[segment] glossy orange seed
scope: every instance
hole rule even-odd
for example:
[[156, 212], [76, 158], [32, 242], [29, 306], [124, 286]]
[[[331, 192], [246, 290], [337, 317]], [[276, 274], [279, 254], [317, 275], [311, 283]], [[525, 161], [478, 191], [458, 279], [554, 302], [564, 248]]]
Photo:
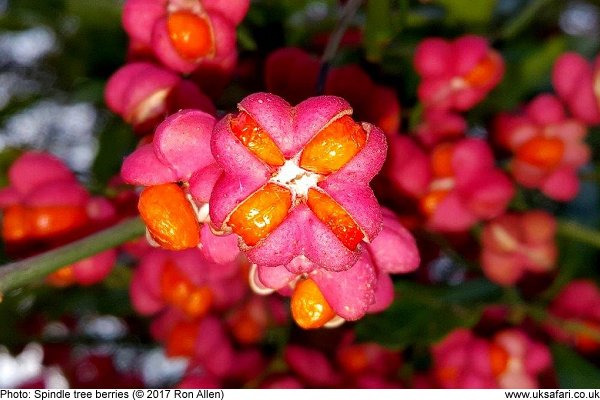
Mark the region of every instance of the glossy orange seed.
[[600, 324], [592, 322], [586, 322], [582, 323], [590, 330], [593, 330], [596, 334], [595, 336], [587, 332], [582, 332], [575, 335], [574, 341], [575, 345], [579, 350], [583, 352], [588, 353], [596, 352], [600, 347], [600, 342], [597, 336], [600, 335]]
[[285, 158], [276, 144], [266, 131], [260, 127], [252, 117], [247, 113], [242, 111], [235, 117], [231, 119], [230, 126], [233, 133], [242, 143], [247, 149], [268, 165], [275, 166], [282, 166], [285, 162]]
[[162, 247], [169, 250], [181, 250], [195, 247], [199, 244], [200, 238], [199, 226], [194, 210], [180, 187], [174, 182], [160, 185], [147, 187], [141, 194], [138, 203], [138, 209], [153, 239]]
[[369, 366], [369, 358], [367, 353], [364, 347], [359, 345], [355, 345], [344, 349], [339, 353], [339, 360], [341, 365], [348, 373], [357, 375], [365, 372]]
[[[379, 120], [374, 121], [377, 126], [387, 133], [391, 132], [395, 132], [399, 130], [401, 115], [401, 113], [397, 111], [391, 111], [393, 112], [388, 112], [383, 116], [378, 119]], [[365, 118], [365, 120], [372, 121], [369, 118]]]
[[452, 164], [452, 159], [454, 152], [454, 145], [448, 143], [444, 143], [435, 147], [431, 154], [431, 158], [430, 159], [433, 175], [438, 178], [443, 177], [450, 177], [454, 175]]
[[54, 272], [47, 276], [46, 281], [51, 285], [57, 287], [66, 287], [74, 284], [76, 281], [74, 273], [74, 270], [72, 266], [66, 266]]
[[358, 244], [364, 236], [359, 227], [346, 210], [327, 194], [313, 189], [309, 189], [307, 204], [316, 216], [320, 220], [329, 227], [339, 240], [350, 250], [355, 250]]
[[213, 50], [213, 40], [210, 25], [206, 19], [190, 12], [184, 11], [178, 11], [170, 14], [167, 21], [167, 30], [172, 43], [177, 53], [187, 60], [193, 61], [208, 55]]
[[564, 152], [564, 143], [559, 138], [549, 138], [541, 136], [537, 136], [522, 144], [517, 150], [517, 158], [522, 161], [526, 162], [542, 169], [551, 169], [557, 166], [561, 162]]
[[168, 336], [166, 346], [166, 353], [168, 357], [192, 357], [195, 352], [196, 340], [198, 335], [199, 325], [198, 321], [183, 321], [176, 324], [172, 329]]
[[16, 241], [23, 240], [29, 237], [33, 229], [30, 222], [27, 209], [20, 205], [14, 205], [6, 208], [3, 213], [2, 224], [2, 236], [5, 241]]
[[440, 382], [447, 383], [447, 384], [455, 382], [458, 377], [458, 372], [457, 368], [453, 367], [443, 367], [437, 369], [435, 374], [437, 378]]
[[240, 236], [248, 246], [254, 246], [262, 239], [266, 237], [283, 222], [288, 213], [292, 203], [291, 193], [288, 189], [272, 183], [268, 183], [239, 204], [228, 220], [228, 224], [236, 234]]
[[311, 278], [298, 281], [291, 299], [291, 309], [293, 318], [298, 325], [305, 329], [313, 329], [320, 328], [337, 315], [328, 303], [317, 285]]
[[207, 314], [213, 302], [213, 294], [211, 288], [204, 286], [196, 286], [183, 274], [175, 264], [169, 261], [164, 265], [161, 277], [161, 294], [165, 302], [177, 308], [183, 312], [190, 318], [198, 318]]
[[502, 374], [507, 368], [510, 357], [507, 351], [502, 347], [495, 343], [491, 343], [489, 353], [491, 369], [494, 376], [498, 376]]
[[501, 65], [500, 57], [494, 52], [489, 52], [487, 56], [482, 59], [479, 63], [464, 76], [464, 80], [471, 86], [480, 87], [489, 84], [499, 72]]
[[258, 343], [262, 338], [264, 334], [264, 327], [250, 315], [245, 313], [239, 316], [232, 322], [232, 332], [238, 342], [247, 345]]
[[189, 298], [183, 309], [186, 314], [191, 318], [197, 318], [206, 315], [210, 309], [213, 302], [213, 293], [210, 287], [206, 286], [199, 286], [194, 289], [190, 294]]
[[430, 216], [434, 213], [441, 202], [445, 199], [449, 192], [446, 190], [433, 190], [428, 193], [420, 199], [419, 203], [419, 207], [422, 213], [426, 216]]
[[29, 239], [44, 239], [52, 237], [83, 226], [88, 220], [86, 211], [83, 207], [75, 206], [57, 206], [27, 207], [19, 205], [14, 205], [9, 207], [5, 210], [3, 215], [2, 232], [4, 240], [9, 241], [15, 241]]
[[349, 116], [343, 116], [318, 133], [306, 146], [303, 151], [300, 159], [299, 166], [310, 171], [325, 175], [332, 173], [340, 169], [350, 161], [364, 146], [367, 139], [367, 135], [361, 125], [357, 123]]
[[33, 230], [32, 234], [38, 238], [45, 238], [72, 230], [82, 226], [86, 223], [88, 219], [86, 211], [83, 207], [75, 206], [46, 206], [44, 207], [34, 207], [29, 210], [30, 219]]

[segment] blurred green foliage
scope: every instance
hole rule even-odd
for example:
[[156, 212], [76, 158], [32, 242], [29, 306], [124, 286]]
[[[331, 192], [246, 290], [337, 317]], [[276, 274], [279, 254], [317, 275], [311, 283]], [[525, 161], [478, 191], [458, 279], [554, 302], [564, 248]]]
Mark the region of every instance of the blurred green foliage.
[[358, 338], [362, 341], [375, 341], [388, 347], [396, 349], [403, 349], [408, 346], [421, 345], [430, 345], [437, 342], [457, 327], [471, 328], [479, 321], [484, 306], [500, 299], [502, 292], [499, 287], [484, 279], [470, 280], [458, 286], [444, 287], [427, 286], [408, 281], [400, 281], [396, 283], [396, 300], [389, 308], [381, 313], [367, 316], [356, 324], [356, 331]]

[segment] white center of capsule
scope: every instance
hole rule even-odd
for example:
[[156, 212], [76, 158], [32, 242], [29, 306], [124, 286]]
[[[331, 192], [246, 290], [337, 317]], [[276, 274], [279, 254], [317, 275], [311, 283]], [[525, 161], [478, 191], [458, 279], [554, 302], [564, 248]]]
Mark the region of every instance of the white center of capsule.
[[309, 189], [317, 186], [318, 182], [322, 179], [321, 175], [304, 169], [298, 166], [298, 161], [296, 157], [286, 161], [272, 177], [271, 176], [270, 182], [278, 184], [287, 188], [292, 192], [292, 202], [295, 204], [307, 199]]

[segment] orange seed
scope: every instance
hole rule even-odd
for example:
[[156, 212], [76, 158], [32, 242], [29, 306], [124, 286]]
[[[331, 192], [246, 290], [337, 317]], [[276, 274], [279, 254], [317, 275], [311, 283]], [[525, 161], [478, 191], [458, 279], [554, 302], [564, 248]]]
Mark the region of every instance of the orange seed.
[[419, 207], [422, 213], [426, 216], [430, 216], [434, 213], [441, 202], [445, 199], [449, 192], [446, 190], [432, 190], [419, 200]]
[[326, 194], [311, 188], [308, 192], [308, 198], [307, 203], [309, 207], [317, 217], [320, 220], [329, 227], [341, 242], [350, 250], [355, 250], [358, 244], [364, 236], [359, 227], [345, 209], [332, 198]]
[[199, 323], [196, 321], [182, 321], [175, 325], [168, 336], [166, 346], [166, 353], [168, 357], [190, 357], [194, 355], [196, 343], [199, 327]]
[[497, 377], [503, 373], [507, 368], [510, 357], [507, 351], [502, 347], [495, 343], [491, 343], [489, 353], [490, 359], [490, 363], [493, 375]]
[[266, 131], [260, 127], [252, 117], [247, 113], [242, 111], [235, 117], [231, 119], [230, 126], [233, 133], [242, 143], [247, 149], [268, 165], [275, 166], [280, 166], [284, 164], [285, 158], [275, 143]]
[[199, 226], [193, 209], [181, 188], [174, 182], [160, 185], [147, 187], [141, 194], [138, 203], [138, 209], [153, 239], [165, 249], [174, 250], [181, 250], [196, 247], [200, 240]]
[[[590, 334], [585, 332], [582, 332], [575, 335], [574, 342], [576, 347], [581, 351], [585, 353], [589, 353], [596, 352], [600, 347], [600, 342], [597, 337], [595, 337]], [[592, 322], [585, 322], [583, 323], [588, 329], [596, 331], [596, 335], [600, 335], [600, 324]]]
[[247, 313], [243, 313], [232, 322], [232, 332], [239, 343], [246, 345], [256, 344], [261, 340], [264, 335], [264, 327], [250, 315]]
[[208, 55], [213, 50], [213, 42], [210, 24], [206, 19], [188, 11], [178, 11], [170, 14], [167, 21], [167, 30], [172, 43], [175, 49], [183, 58], [193, 61], [197, 59]]
[[537, 136], [522, 144], [518, 149], [516, 154], [518, 159], [543, 169], [551, 169], [558, 165], [562, 159], [564, 151], [564, 144], [559, 138], [548, 138], [541, 136]]
[[348, 373], [356, 375], [361, 374], [365, 372], [369, 366], [369, 358], [367, 353], [364, 347], [359, 345], [355, 345], [347, 348], [340, 352], [339, 359], [341, 364]]
[[37, 207], [29, 209], [29, 216], [33, 229], [32, 233], [35, 237], [42, 238], [53, 236], [83, 226], [87, 221], [87, 213], [83, 207], [75, 206], [47, 206], [43, 207]]
[[299, 166], [310, 171], [326, 175], [334, 172], [340, 169], [350, 161], [364, 146], [367, 139], [367, 135], [363, 128], [350, 117], [346, 115], [333, 122], [328, 126], [317, 134], [306, 146], [303, 151], [301, 156]]
[[451, 383], [455, 382], [458, 377], [458, 372], [457, 368], [449, 366], [446, 367], [438, 368], [435, 373], [436, 377], [440, 382], [448, 384]]
[[262, 239], [266, 237], [283, 222], [288, 213], [292, 203], [292, 199], [291, 192], [287, 189], [276, 184], [269, 183], [255, 192], [241, 203], [229, 217], [228, 224], [237, 235], [241, 236], [247, 246], [254, 246]]
[[30, 236], [33, 229], [30, 222], [27, 209], [20, 205], [14, 205], [7, 207], [4, 211], [2, 221], [2, 236], [5, 241], [16, 241], [23, 240]]
[[46, 281], [51, 285], [57, 287], [66, 287], [74, 284], [76, 281], [74, 273], [74, 270], [72, 266], [66, 266], [54, 272], [47, 276]]
[[293, 318], [298, 325], [305, 329], [313, 329], [320, 328], [337, 315], [328, 303], [317, 285], [311, 278], [298, 281], [291, 299], [291, 309]]
[[485, 58], [484, 58], [472, 69], [464, 76], [464, 80], [471, 86], [479, 87], [487, 85], [491, 81], [498, 72], [501, 67], [500, 58], [494, 51], [490, 51]]
[[83, 207], [75, 206], [57, 206], [27, 207], [19, 205], [8, 206], [4, 212], [2, 227], [2, 234], [5, 241], [15, 241], [29, 239], [43, 239], [64, 233], [72, 229], [78, 228], [84, 225], [87, 221], [87, 213]]
[[169, 261], [164, 265], [161, 280], [161, 294], [167, 303], [178, 308], [190, 318], [198, 318], [203, 316], [209, 311], [212, 304], [213, 298], [212, 290], [206, 286], [196, 286], [180, 271], [174, 263]]
[[436, 177], [450, 177], [454, 175], [452, 165], [452, 160], [454, 148], [452, 144], [448, 143], [444, 143], [435, 147], [432, 152], [430, 160], [433, 174]]

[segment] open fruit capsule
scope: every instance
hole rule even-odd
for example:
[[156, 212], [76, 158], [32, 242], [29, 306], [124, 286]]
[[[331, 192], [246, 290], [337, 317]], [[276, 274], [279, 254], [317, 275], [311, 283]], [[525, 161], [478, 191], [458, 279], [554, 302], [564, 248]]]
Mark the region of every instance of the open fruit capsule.
[[385, 134], [373, 124], [354, 122], [350, 105], [341, 98], [333, 96], [312, 97], [293, 107], [279, 96], [266, 93], [255, 93], [241, 100], [238, 114], [228, 115], [216, 124], [211, 137], [211, 152], [224, 172], [215, 184], [209, 203], [211, 224], [219, 231], [235, 233], [239, 238], [240, 248], [252, 263], [260, 266], [273, 267], [289, 264], [296, 256], [303, 256], [313, 263], [332, 271], [346, 270], [357, 262], [362, 250], [361, 242], [371, 242], [383, 228], [381, 209], [369, 183], [382, 167], [387, 151]]
[[268, 133], [247, 113], [243, 111], [230, 120], [230, 129], [237, 139], [256, 157], [269, 166], [273, 172], [270, 181], [241, 202], [229, 216], [227, 223], [232, 230], [241, 237], [247, 246], [255, 246], [279, 226], [285, 219], [292, 208], [299, 204], [306, 204], [319, 220], [325, 224], [348, 249], [355, 250], [364, 235], [359, 226], [345, 209], [321, 188], [317, 189], [319, 183], [324, 177], [341, 169], [365, 146], [367, 135], [363, 128], [348, 116], [342, 116], [317, 133], [307, 144], [299, 155], [287, 160]]

